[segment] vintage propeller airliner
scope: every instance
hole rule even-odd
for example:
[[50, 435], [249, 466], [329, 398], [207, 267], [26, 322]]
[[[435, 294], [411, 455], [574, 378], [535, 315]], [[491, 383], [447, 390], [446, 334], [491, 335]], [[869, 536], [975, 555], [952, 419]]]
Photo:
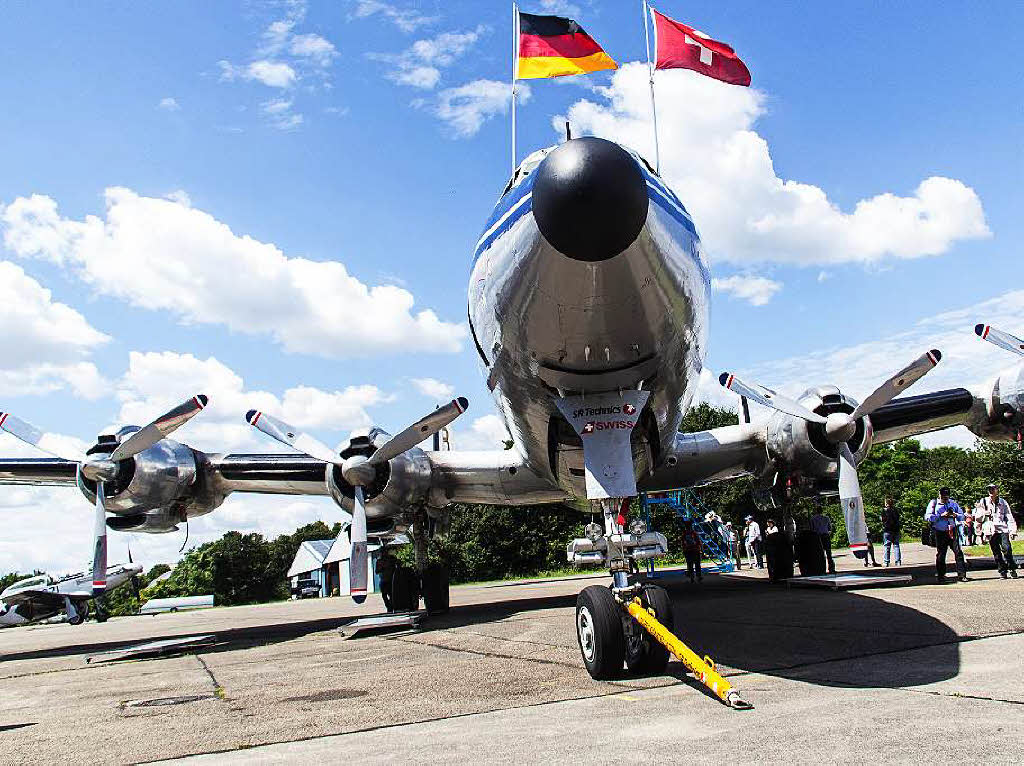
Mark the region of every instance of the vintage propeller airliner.
[[[1022, 365], [1005, 372], [982, 394], [961, 388], [895, 398], [939, 362], [940, 353], [927, 350], [859, 403], [832, 385], [816, 385], [794, 401], [726, 373], [722, 385], [773, 410], [768, 419], [693, 433], [679, 433], [680, 422], [696, 391], [707, 346], [711, 273], [695, 224], [683, 203], [641, 156], [611, 141], [585, 136], [531, 154], [516, 169], [475, 246], [468, 293], [470, 331], [486, 381], [516, 446], [508, 451], [431, 451], [417, 447], [463, 412], [469, 403], [460, 397], [392, 438], [378, 427], [354, 433], [334, 450], [266, 413], [251, 411], [246, 418], [253, 426], [304, 454], [208, 454], [166, 438], [175, 428], [202, 409], [206, 399], [198, 396], [148, 426], [101, 437], [85, 456], [0, 460], [0, 483], [76, 485], [97, 509], [97, 540], [106, 529], [167, 533], [189, 518], [212, 512], [232, 492], [327, 495], [352, 515], [350, 590], [357, 602], [366, 597], [366, 535], [388, 537], [412, 531], [426, 607], [437, 612], [448, 607], [447, 574], [425, 564], [430, 531], [442, 526], [451, 503], [525, 505], [584, 499], [603, 508], [604, 529], [568, 545], [569, 560], [606, 566], [614, 578], [610, 587], [588, 586], [577, 599], [576, 624], [584, 664], [595, 678], [611, 677], [627, 667], [648, 672], [662, 669], [669, 656], [619, 610], [614, 598], [639, 594], [671, 628], [670, 603], [662, 590], [639, 582], [636, 561], [666, 553], [665, 536], [619, 520], [621, 497], [751, 475], [766, 498], [788, 486], [810, 493], [839, 490], [853, 549], [864, 548], [867, 538], [856, 468], [874, 444], [962, 424], [984, 439], [1015, 439], [1024, 422]], [[42, 434], [11, 415], [0, 415], [0, 427], [39, 447]], [[1022, 354], [1021, 340], [982, 326], [978, 335]]]

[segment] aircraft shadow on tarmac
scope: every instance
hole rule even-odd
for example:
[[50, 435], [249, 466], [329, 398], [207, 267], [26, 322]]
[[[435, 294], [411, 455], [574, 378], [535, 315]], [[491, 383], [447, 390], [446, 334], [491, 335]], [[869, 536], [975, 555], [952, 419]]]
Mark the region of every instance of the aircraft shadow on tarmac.
[[[690, 585], [670, 577], [660, 581], [672, 594], [676, 633], [697, 652], [710, 655], [727, 668], [795, 678], [818, 685], [895, 688], [933, 683], [954, 677], [959, 672], [959, 635], [943, 622], [918, 610], [872, 597], [869, 592], [832, 591], [771, 585], [762, 579], [726, 578], [708, 575], [702, 585]], [[449, 613], [425, 621], [424, 631], [454, 629], [512, 619], [529, 619], [528, 614], [537, 610], [570, 609], [575, 605], [575, 594], [519, 598], [453, 607]], [[293, 639], [308, 634], [337, 628], [341, 620], [330, 618], [251, 626], [215, 631], [194, 631], [214, 635], [215, 644], [202, 653], [235, 650]], [[142, 641], [78, 644], [4, 655], [4, 660], [24, 660], [96, 653], [123, 648]], [[917, 584], [931, 582], [932, 567], [907, 567], [899, 571], [913, 574]], [[668, 673], [689, 684], [682, 663], [671, 662]], [[154, 641], [185, 635], [180, 628], [165, 635], [151, 635], [145, 640]], [[919, 660], [910, 662], [902, 652], [926, 648]]]

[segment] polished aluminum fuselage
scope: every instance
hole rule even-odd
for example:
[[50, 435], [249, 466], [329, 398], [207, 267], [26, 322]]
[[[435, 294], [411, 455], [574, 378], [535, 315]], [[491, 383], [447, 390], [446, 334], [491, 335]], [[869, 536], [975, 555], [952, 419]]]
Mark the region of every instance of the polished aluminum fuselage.
[[696, 391], [707, 342], [710, 287], [709, 267], [693, 222], [680, 201], [637, 157], [645, 178], [649, 199], [647, 219], [637, 239], [624, 251], [607, 260], [588, 262], [565, 257], [551, 246], [540, 232], [531, 210], [532, 175], [528, 175], [502, 196], [476, 249], [468, 297], [471, 329], [487, 382], [510, 433], [530, 468], [571, 494], [583, 497], [582, 458], [578, 441], [556, 422], [562, 419], [554, 404], [556, 397], [640, 388], [650, 391], [645, 426], [633, 432], [634, 463], [638, 479], [655, 468], [674, 443], [682, 415]]

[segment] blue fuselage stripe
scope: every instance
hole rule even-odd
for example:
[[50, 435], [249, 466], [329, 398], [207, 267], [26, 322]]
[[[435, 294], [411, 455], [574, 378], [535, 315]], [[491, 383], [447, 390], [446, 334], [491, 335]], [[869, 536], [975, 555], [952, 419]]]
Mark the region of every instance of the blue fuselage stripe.
[[[527, 198], [532, 195], [534, 176], [532, 172], [517, 186], [501, 199], [485, 225], [483, 234], [474, 252], [473, 263], [498, 239], [526, 214], [532, 211], [532, 200]], [[692, 234], [695, 238], [699, 238], [695, 225], [685, 208], [675, 195], [660, 178], [651, 174], [641, 166], [647, 183], [649, 199]]]
[[531, 194], [535, 175], [531, 173], [517, 186], [513, 189], [498, 203], [484, 227], [484, 233], [474, 252], [474, 263], [485, 250], [506, 232], [524, 215], [532, 210], [531, 200], [523, 200]]

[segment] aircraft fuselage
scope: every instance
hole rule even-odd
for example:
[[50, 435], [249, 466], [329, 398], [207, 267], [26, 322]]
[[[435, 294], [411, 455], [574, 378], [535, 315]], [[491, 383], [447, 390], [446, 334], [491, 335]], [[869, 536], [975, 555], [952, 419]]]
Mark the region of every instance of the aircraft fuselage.
[[651, 394], [632, 436], [634, 468], [638, 478], [654, 467], [673, 442], [684, 411], [695, 393], [707, 344], [710, 274], [697, 231], [685, 207], [639, 156], [603, 139], [582, 138], [533, 154], [522, 164], [495, 209], [476, 248], [469, 292], [471, 330], [488, 384], [510, 432], [531, 468], [576, 496], [584, 497], [581, 441], [555, 407], [557, 397], [641, 388]]

